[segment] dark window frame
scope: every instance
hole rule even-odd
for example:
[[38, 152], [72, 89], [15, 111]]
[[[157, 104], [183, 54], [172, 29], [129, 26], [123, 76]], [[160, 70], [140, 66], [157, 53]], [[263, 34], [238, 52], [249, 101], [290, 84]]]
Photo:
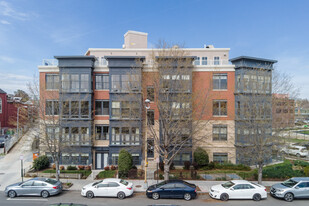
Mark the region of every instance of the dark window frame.
[[[60, 83], [60, 79], [59, 74], [46, 74], [45, 77], [45, 89], [48, 90], [59, 90]], [[50, 82], [48, 82], [48, 80], [50, 77], [52, 81]], [[58, 83], [56, 83], [57, 81], [54, 80], [58, 78]]]
[[[95, 125], [95, 139], [98, 140], [109, 140], [109, 126], [107, 125]], [[98, 128], [100, 128], [100, 135], [98, 136], [97, 137], [98, 133]], [[107, 134], [106, 131], [106, 127], [107, 129]]]
[[[219, 124], [214, 124], [213, 127], [213, 131], [212, 133], [213, 137], [213, 141], [227, 141], [228, 133], [228, 127], [227, 125]], [[219, 133], [214, 133], [216, 128], [217, 129], [219, 130]], [[223, 133], [223, 132], [225, 128], [226, 133]]]
[[[109, 106], [109, 100], [95, 100], [95, 115], [107, 115], [108, 117], [109, 113], [110, 104]], [[98, 111], [97, 104], [100, 104], [100, 108]]]
[[[213, 76], [213, 90], [227, 90], [228, 81], [228, 77], [227, 73], [214, 73]], [[224, 81], [224, 80], [226, 80], [225, 84]]]
[[[228, 104], [227, 100], [213, 100], [213, 116], [227, 116], [227, 105], [228, 107], [227, 103]], [[225, 103], [226, 107], [225, 106], [225, 110], [222, 111], [222, 107], [221, 109], [222, 103]], [[214, 107], [217, 102], [218, 104], [217, 110], [215, 110], [216, 108]]]
[[95, 74], [95, 89], [98, 90], [109, 90], [109, 74]]

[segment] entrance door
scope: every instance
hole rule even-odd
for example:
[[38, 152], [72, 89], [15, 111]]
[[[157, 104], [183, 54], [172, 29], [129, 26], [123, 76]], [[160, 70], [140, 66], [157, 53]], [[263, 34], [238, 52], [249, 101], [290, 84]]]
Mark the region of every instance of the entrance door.
[[147, 157], [149, 158], [153, 158], [154, 156], [154, 140], [152, 139], [148, 139], [147, 142]]
[[96, 169], [104, 169], [104, 167], [108, 165], [108, 153], [96, 153]]

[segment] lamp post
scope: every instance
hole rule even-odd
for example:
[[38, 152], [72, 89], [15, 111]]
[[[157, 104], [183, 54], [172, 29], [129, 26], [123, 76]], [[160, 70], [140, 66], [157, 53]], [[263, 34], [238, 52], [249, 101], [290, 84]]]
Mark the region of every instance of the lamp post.
[[147, 165], [148, 167], [147, 152], [148, 148], [147, 147], [147, 133], [148, 121], [147, 123], [148, 119], [148, 109], [150, 109], [150, 100], [148, 99], [145, 100], [146, 116], [145, 121], [146, 125], [145, 136], [145, 146], [144, 153], [145, 151], [144, 155], [145, 153], [144, 157], [145, 155], [144, 166], [145, 166], [144, 169], [145, 172], [144, 177], [145, 175], [144, 180], [144, 188], [146, 189], [148, 188], [147, 177]]

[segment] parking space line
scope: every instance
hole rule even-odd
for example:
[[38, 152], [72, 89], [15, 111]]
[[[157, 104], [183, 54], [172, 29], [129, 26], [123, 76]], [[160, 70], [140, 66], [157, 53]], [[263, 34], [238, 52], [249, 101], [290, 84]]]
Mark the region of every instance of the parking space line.
[[6, 199], [8, 200], [15, 201], [13, 200], [20, 201], [48, 201], [48, 199], [19, 199], [13, 198], [15, 199], [9, 198]]

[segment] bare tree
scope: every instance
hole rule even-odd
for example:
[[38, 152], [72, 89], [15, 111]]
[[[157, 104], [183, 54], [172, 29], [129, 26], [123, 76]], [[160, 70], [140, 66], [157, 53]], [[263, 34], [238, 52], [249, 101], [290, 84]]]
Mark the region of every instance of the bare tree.
[[196, 91], [192, 92], [193, 63], [194, 57], [190, 56], [186, 51], [176, 46], [170, 47], [165, 43], [161, 43], [158, 50], [153, 51], [150, 58], [151, 69], [152, 73], [144, 74], [143, 81], [147, 81], [147, 85], [151, 85], [152, 89], [149, 90], [147, 95], [147, 88], [143, 88], [144, 92], [144, 97], [152, 97], [150, 107], [159, 114], [159, 119], [154, 121], [149, 119], [147, 124], [148, 138], [154, 141], [154, 150], [164, 164], [164, 179], [168, 181], [170, 167], [176, 155], [183, 151], [191, 153], [193, 141], [198, 141], [197, 138], [205, 139], [205, 135], [200, 136], [198, 133], [201, 129], [201, 125], [199, 122], [205, 114], [205, 109], [207, 102], [208, 90], [202, 92]]

